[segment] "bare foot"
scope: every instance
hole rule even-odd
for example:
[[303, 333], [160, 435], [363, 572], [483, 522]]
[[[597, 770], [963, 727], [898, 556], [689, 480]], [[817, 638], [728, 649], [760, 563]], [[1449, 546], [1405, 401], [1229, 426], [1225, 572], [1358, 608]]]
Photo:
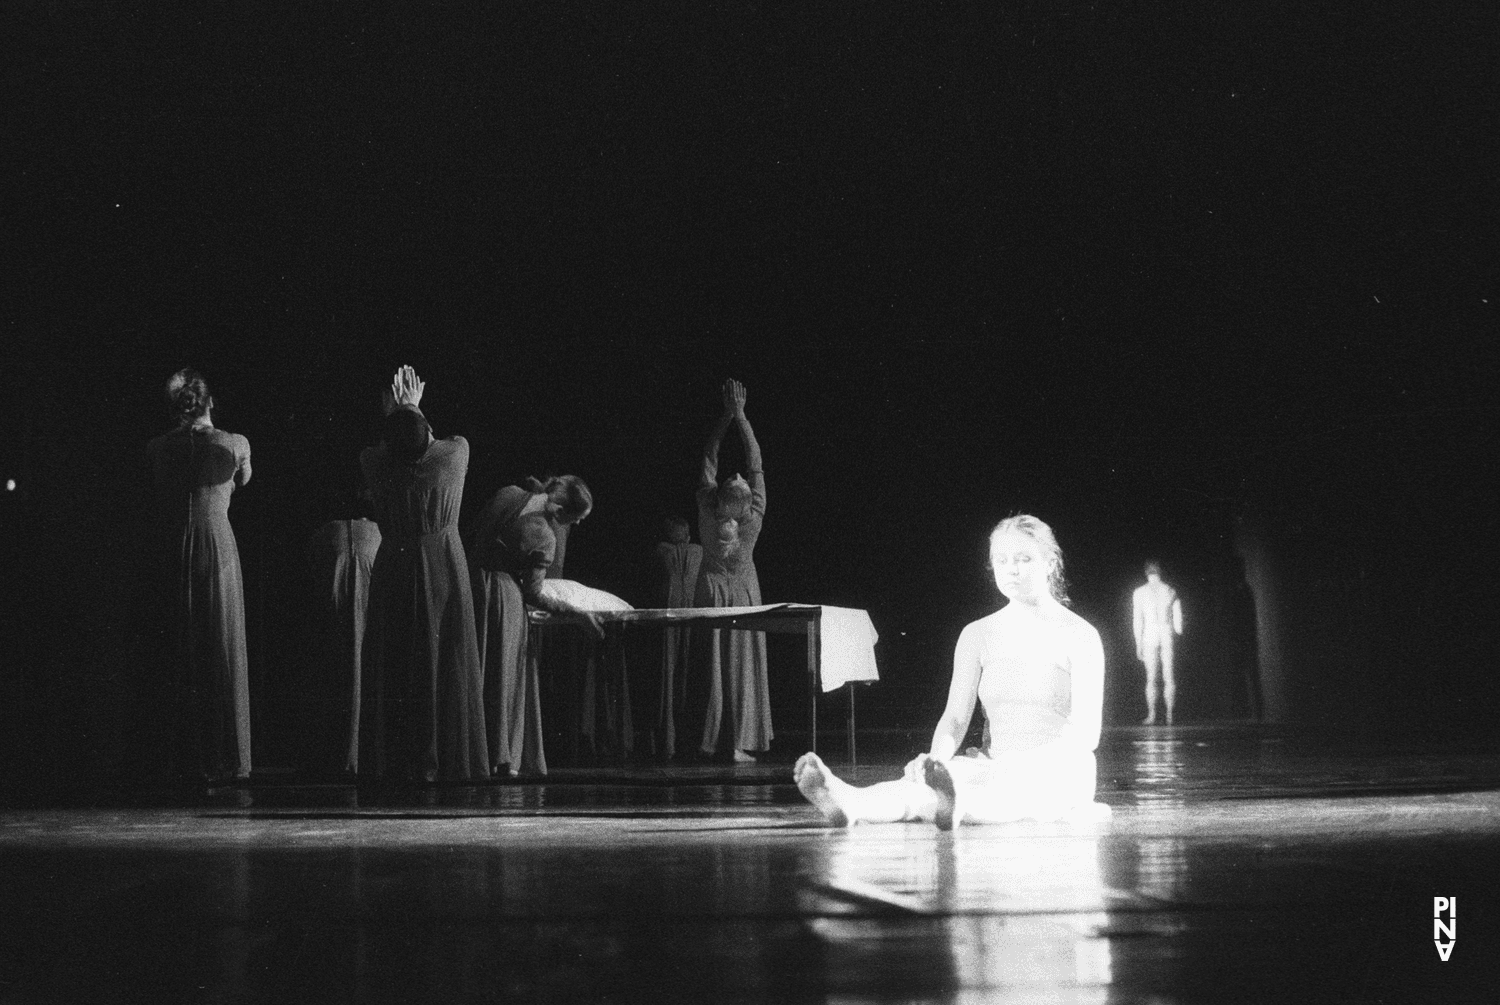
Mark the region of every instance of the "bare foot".
[[800, 758], [794, 768], [794, 780], [802, 794], [835, 826], [841, 827], [848, 826], [851, 821], [835, 795], [832, 786], [840, 784], [815, 753], [807, 753]]
[[736, 763], [756, 763], [756, 758], [747, 751], [735, 749], [733, 759]]
[[1142, 725], [1155, 725], [1157, 721], [1155, 714], [1151, 714], [1142, 720]]
[[923, 781], [937, 795], [937, 803], [934, 820], [938, 829], [946, 831], [954, 827], [956, 820], [956, 793], [952, 777], [945, 765], [941, 762], [927, 757], [922, 766]]

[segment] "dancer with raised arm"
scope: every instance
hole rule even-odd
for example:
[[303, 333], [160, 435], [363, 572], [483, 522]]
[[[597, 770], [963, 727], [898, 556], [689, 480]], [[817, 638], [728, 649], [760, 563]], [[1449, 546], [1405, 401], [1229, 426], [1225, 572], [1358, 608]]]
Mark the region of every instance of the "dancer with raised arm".
[[527, 657], [527, 605], [554, 613], [574, 613], [583, 617], [597, 636], [603, 634], [596, 617], [544, 588], [549, 575], [561, 562], [570, 526], [582, 521], [592, 511], [592, 495], [582, 478], [565, 474], [543, 483], [531, 478], [526, 485], [501, 488], [488, 502], [469, 530], [479, 646], [483, 666], [488, 755], [492, 771], [514, 775], [547, 773], [543, 741], [539, 684], [535, 662]]
[[212, 418], [213, 399], [204, 378], [192, 369], [183, 369], [170, 378], [165, 394], [176, 428], [150, 441], [147, 450], [153, 469], [159, 522], [171, 607], [170, 630], [174, 637], [172, 697], [175, 738], [175, 770], [181, 775], [208, 782], [248, 778], [252, 766], [243, 583], [237, 544], [228, 515], [231, 494], [251, 478], [250, 447], [247, 438], [215, 428]]
[[383, 443], [362, 451], [361, 464], [382, 538], [371, 577], [369, 621], [364, 645], [365, 671], [361, 694], [359, 768], [366, 777], [428, 782], [488, 777], [481, 679], [468, 566], [458, 531], [459, 510], [469, 457], [468, 443], [461, 435], [436, 440], [419, 406], [425, 387], [410, 366], [399, 369], [387, 394]]
[[[961, 822], [985, 823], [1027, 819], [1095, 819], [1108, 815], [1108, 808], [1095, 803], [1095, 755], [1101, 728], [1104, 662], [1097, 630], [1067, 608], [1061, 551], [1049, 526], [1035, 517], [1020, 514], [1002, 521], [990, 535], [990, 560], [997, 586], [1009, 602], [1002, 609], [965, 627], [957, 644], [947, 706], [934, 732], [929, 751], [910, 761], [902, 779], [860, 788], [837, 779], [813, 752], [802, 756], [793, 772], [800, 790], [834, 825], [926, 819], [947, 830]], [[955, 756], [972, 720], [976, 700], [982, 705], [990, 725], [986, 749]]]
[[[700, 533], [704, 553], [699, 573], [695, 607], [757, 606], [763, 603], [753, 554], [766, 510], [766, 493], [760, 448], [745, 413], [746, 390], [740, 382], [728, 379], [722, 389], [724, 409], [705, 446], [697, 497]], [[695, 645], [703, 664], [693, 672], [707, 678], [708, 702], [700, 749], [705, 755], [715, 755], [725, 737], [735, 762], [754, 761], [753, 753], [767, 750], [773, 737], [768, 687], [765, 633], [713, 628], [703, 633], [707, 642]], [[733, 423], [745, 447], [746, 476], [738, 475], [718, 483], [718, 453], [725, 432]]]

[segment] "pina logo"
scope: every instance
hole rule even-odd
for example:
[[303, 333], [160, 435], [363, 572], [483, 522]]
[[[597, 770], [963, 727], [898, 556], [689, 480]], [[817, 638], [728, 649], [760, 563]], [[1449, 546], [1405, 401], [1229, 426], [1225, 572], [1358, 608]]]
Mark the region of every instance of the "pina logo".
[[[1441, 960], [1448, 961], [1456, 943], [1456, 897], [1434, 897], [1434, 942]], [[1443, 920], [1446, 912], [1447, 920]]]

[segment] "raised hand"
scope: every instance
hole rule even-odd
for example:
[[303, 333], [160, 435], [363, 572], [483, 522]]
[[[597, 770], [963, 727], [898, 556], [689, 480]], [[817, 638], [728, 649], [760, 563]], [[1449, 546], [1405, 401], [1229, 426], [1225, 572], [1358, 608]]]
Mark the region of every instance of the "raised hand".
[[722, 391], [726, 414], [739, 418], [743, 418], [746, 399], [746, 391], [744, 385], [737, 380], [729, 379], [724, 383]]
[[413, 368], [409, 366], [401, 366], [395, 373], [389, 393], [393, 406], [406, 405], [416, 406], [420, 403], [426, 383], [419, 380]]

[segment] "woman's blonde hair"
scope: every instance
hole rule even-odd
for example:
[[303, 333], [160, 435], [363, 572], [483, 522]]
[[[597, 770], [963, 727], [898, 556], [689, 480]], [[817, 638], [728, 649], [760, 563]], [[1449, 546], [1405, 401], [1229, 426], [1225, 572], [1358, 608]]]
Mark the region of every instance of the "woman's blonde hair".
[[1039, 546], [1048, 565], [1047, 579], [1049, 591], [1055, 600], [1065, 605], [1072, 605], [1067, 595], [1062, 551], [1050, 526], [1036, 517], [1025, 514], [1017, 514], [1000, 521], [991, 532], [989, 539], [992, 547], [995, 539], [1003, 533], [1012, 532], [1020, 533], [1032, 539]]

